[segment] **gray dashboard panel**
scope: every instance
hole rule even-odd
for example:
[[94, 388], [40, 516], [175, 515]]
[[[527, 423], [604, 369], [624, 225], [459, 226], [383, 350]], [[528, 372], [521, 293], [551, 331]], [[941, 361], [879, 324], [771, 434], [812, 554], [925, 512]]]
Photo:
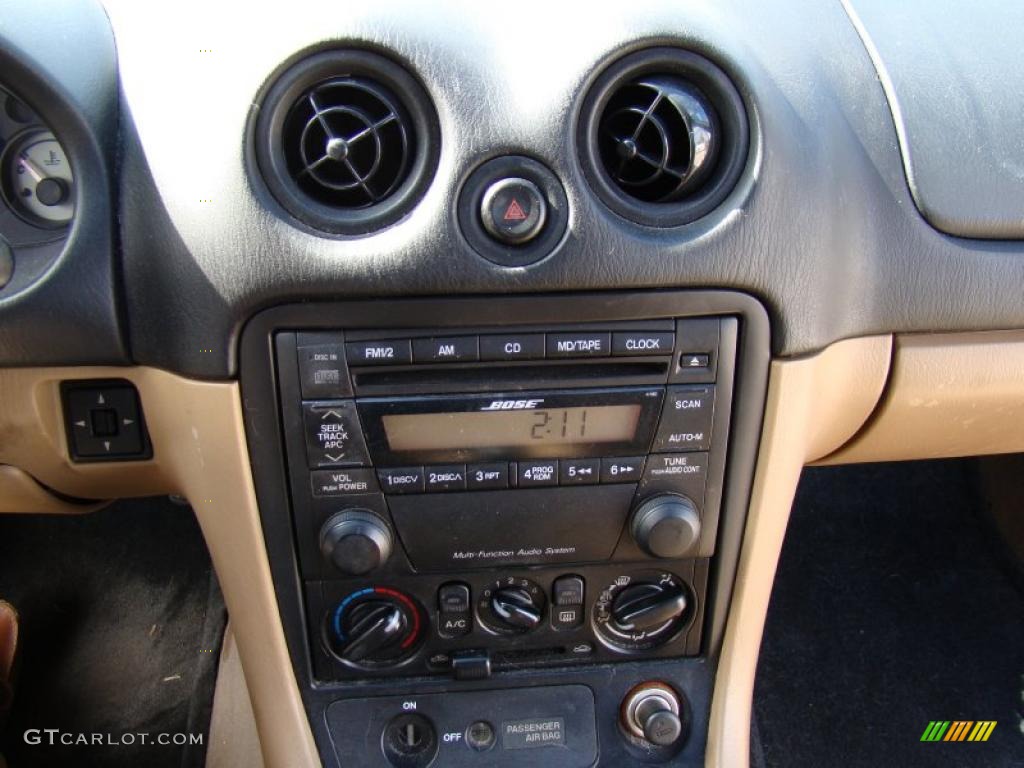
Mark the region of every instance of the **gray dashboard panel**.
[[1024, 58], [1021, 54], [1021, 34], [1024, 29], [1024, 4], [999, 0], [978, 0], [971, 3], [874, 0], [845, 0], [877, 67], [893, 111], [907, 173], [915, 201], [926, 218], [942, 231], [966, 237], [991, 238], [1024, 238]]
[[113, 36], [102, 6], [95, 0], [68, 3], [60, 0], [0, 0], [0, 83], [30, 105], [60, 140], [74, 168], [78, 195], [76, 218], [63, 251], [28, 284], [16, 288], [18, 264], [15, 259], [15, 280], [0, 295], [0, 365], [61, 365], [93, 363], [127, 363], [128, 353], [122, 335], [115, 256], [115, 163], [118, 133], [117, 62]]
[[[774, 353], [798, 356], [838, 339], [877, 332], [1024, 326], [1024, 243], [951, 239], [922, 219], [910, 195], [885, 95], [863, 44], [840, 2], [724, 0], [717, 3], [634, 2], [581, 12], [573, 4], [525, 3], [518, 14], [500, 13], [486, 3], [349, 2], [344, 8], [318, 0], [251, 6], [244, 15], [219, 4], [156, 5], [107, 0], [117, 41], [124, 98], [123, 262], [135, 360], [200, 376], [223, 377], [234, 371], [236, 338], [241, 325], [259, 308], [293, 300], [695, 286], [740, 289], [759, 297], [772, 312]], [[443, 138], [439, 169], [423, 201], [407, 218], [379, 234], [351, 240], [316, 236], [289, 222], [247, 174], [245, 131], [261, 88], [279, 67], [303, 51], [321, 45], [356, 45], [386, 50], [418, 75], [437, 105]], [[650, 230], [620, 219], [598, 203], [581, 174], [574, 141], [576, 112], [589, 83], [604, 64], [630, 50], [673, 42], [711, 57], [733, 77], [751, 111], [752, 143], [749, 170], [721, 210], [692, 225], [672, 230]], [[568, 234], [551, 258], [529, 268], [508, 271], [476, 257], [460, 236], [452, 206], [461, 181], [484, 159], [509, 152], [531, 154], [551, 167], [566, 185], [571, 213]]]

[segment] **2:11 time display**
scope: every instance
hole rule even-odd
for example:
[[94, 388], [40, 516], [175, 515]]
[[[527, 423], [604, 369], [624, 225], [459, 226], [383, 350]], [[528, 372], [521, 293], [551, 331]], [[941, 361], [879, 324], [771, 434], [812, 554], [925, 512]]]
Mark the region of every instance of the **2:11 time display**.
[[532, 440], [549, 440], [553, 438], [576, 440], [581, 440], [587, 437], [587, 422], [588, 408], [574, 408], [572, 409], [559, 409], [554, 411], [540, 410], [532, 412], [533, 422], [530, 433]]

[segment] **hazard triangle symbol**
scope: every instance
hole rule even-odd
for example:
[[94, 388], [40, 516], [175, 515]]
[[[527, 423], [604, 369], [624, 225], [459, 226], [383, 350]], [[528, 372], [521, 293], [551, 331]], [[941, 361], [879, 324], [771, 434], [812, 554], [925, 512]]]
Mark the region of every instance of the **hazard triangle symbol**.
[[520, 221], [526, 219], [527, 217], [522, 208], [516, 199], [513, 199], [507, 208], [503, 216], [504, 221]]

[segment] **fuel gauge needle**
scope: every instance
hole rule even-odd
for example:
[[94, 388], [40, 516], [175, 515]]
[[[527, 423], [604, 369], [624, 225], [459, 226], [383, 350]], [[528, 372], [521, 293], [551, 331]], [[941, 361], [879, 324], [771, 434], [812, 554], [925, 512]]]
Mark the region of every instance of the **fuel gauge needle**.
[[37, 184], [47, 177], [47, 174], [40, 169], [27, 155], [23, 154], [19, 156], [19, 160], [34, 178]]

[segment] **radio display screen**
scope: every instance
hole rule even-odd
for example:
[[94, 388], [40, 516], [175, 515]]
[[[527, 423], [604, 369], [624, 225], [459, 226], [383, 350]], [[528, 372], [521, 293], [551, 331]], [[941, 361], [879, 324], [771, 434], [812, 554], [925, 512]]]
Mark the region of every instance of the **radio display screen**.
[[534, 447], [585, 445], [599, 443], [626, 443], [635, 439], [642, 408], [640, 404], [631, 404], [515, 410], [389, 414], [382, 417], [383, 427], [390, 450], [403, 452], [474, 449], [516, 449]]

